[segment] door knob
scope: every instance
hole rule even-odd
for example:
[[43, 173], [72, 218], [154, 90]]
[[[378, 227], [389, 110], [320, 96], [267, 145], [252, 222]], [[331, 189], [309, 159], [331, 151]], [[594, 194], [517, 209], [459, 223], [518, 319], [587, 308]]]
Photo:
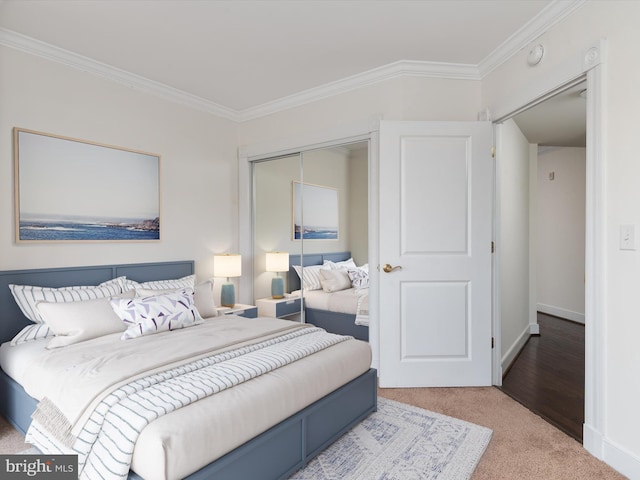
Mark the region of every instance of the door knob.
[[385, 264], [383, 267], [383, 271], [386, 273], [390, 273], [394, 271], [402, 269], [402, 267], [400, 266], [392, 266], [389, 264]]

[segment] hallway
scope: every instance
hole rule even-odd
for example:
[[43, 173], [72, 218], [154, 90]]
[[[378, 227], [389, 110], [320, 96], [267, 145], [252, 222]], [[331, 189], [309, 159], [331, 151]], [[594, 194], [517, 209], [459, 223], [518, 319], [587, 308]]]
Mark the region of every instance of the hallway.
[[584, 390], [585, 340], [584, 325], [543, 314], [538, 312], [538, 322], [540, 326], [540, 335], [531, 337], [504, 377], [502, 388], [504, 392], [555, 426], [582, 443], [582, 430], [584, 419]]

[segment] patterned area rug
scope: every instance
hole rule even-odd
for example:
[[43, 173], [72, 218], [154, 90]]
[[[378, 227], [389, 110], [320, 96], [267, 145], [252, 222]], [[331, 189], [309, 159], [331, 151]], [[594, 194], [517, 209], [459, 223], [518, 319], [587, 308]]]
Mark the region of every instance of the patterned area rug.
[[344, 480], [348, 479], [377, 480], [462, 480], [469, 479], [492, 437], [492, 430], [487, 428], [405, 404], [378, 397], [378, 411], [368, 417], [311, 461], [306, 468], [293, 475], [289, 480]]

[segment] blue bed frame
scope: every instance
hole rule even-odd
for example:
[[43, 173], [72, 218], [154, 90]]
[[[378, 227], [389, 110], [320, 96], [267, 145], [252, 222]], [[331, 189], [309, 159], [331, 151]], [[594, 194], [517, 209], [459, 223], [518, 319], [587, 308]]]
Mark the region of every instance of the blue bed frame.
[[[310, 460], [377, 408], [376, 371], [372, 369], [346, 384], [186, 478], [191, 480], [218, 479], [284, 479], [307, 464]], [[194, 261], [169, 262], [6, 271], [0, 271], [0, 343], [8, 341], [25, 326], [31, 323], [24, 316], [15, 302], [8, 287], [11, 283], [54, 287], [77, 285], [96, 285], [107, 280], [125, 275], [129, 278], [138, 282], [181, 277], [194, 273]], [[0, 414], [24, 434], [29, 426], [31, 413], [36, 409], [37, 401], [28, 395], [21, 386], [0, 370]], [[134, 472], [130, 472], [129, 479], [142, 479]]]
[[[368, 341], [369, 337], [369, 327], [355, 324], [355, 314], [350, 314], [339, 312], [333, 312], [325, 310], [310, 308], [305, 306], [305, 322], [312, 324], [331, 332], [343, 335], [349, 335], [361, 340]], [[290, 292], [300, 289], [300, 279], [292, 265], [310, 266], [315, 265], [322, 265], [325, 260], [336, 262], [347, 260], [351, 257], [351, 252], [335, 252], [333, 253], [328, 253], [297, 255], [290, 255], [289, 260], [290, 268], [288, 274], [288, 288]]]

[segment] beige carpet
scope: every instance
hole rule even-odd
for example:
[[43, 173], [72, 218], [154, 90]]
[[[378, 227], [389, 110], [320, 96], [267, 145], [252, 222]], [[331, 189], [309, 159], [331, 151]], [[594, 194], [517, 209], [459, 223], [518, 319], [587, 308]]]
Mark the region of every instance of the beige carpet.
[[[473, 480], [616, 480], [626, 478], [589, 454], [580, 444], [522, 406], [495, 387], [479, 388], [379, 389], [380, 396], [420, 407], [488, 427], [494, 431], [488, 447], [471, 479]], [[0, 454], [16, 453], [28, 448], [20, 434], [0, 418]]]
[[379, 396], [406, 403], [488, 427], [493, 430], [493, 437], [471, 480], [609, 480], [626, 478], [588, 453], [580, 444], [545, 421], [494, 387], [480, 388], [445, 388], [379, 389]]

